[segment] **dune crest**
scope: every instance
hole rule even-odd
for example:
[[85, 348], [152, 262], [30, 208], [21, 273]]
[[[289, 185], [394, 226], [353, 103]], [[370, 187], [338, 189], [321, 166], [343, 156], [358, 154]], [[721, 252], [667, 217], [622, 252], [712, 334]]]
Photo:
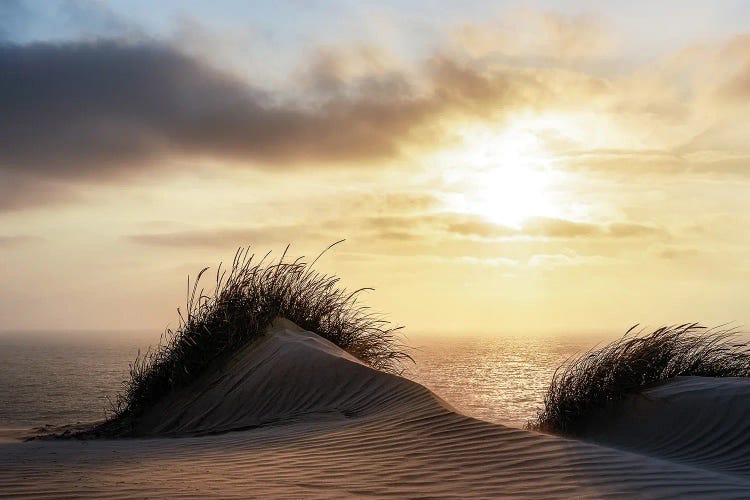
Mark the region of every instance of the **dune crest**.
[[143, 436], [212, 434], [286, 423], [337, 420], [395, 412], [406, 400], [414, 411], [449, 410], [448, 405], [427, 389], [409, 380], [371, 368], [329, 341], [281, 317], [272, 323], [264, 337], [247, 345], [223, 363], [212, 367], [192, 384], [168, 395], [138, 419], [134, 434]]

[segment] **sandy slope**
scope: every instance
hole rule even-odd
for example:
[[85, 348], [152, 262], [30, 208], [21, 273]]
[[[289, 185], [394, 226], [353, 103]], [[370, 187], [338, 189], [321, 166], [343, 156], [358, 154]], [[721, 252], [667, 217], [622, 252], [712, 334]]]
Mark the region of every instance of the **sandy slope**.
[[221, 367], [204, 376], [195, 384], [166, 398], [145, 416], [137, 432], [143, 435], [196, 435], [259, 427], [273, 424], [306, 421], [336, 421], [362, 416], [401, 413], [404, 408], [412, 407], [414, 411], [443, 411], [447, 404], [421, 385], [403, 378], [373, 370], [333, 344], [315, 334], [302, 330], [290, 321], [279, 319], [274, 324], [274, 333], [259, 342], [247, 346]]
[[[149, 438], [112, 441], [47, 441], [0, 443], [0, 495], [68, 497], [216, 496], [225, 497], [346, 497], [354, 495], [428, 497], [559, 496], [693, 496], [749, 498], [750, 481], [744, 468], [719, 466], [709, 458], [693, 463], [671, 454], [668, 442], [659, 449], [661, 458], [645, 454], [653, 451], [637, 445], [638, 453], [523, 431], [479, 421], [457, 414], [432, 393], [418, 384], [371, 370], [322, 339], [282, 321], [261, 344], [244, 350], [220, 370], [210, 374], [188, 391], [177, 394], [151, 413], [140, 431], [145, 434], [222, 434], [174, 438]], [[724, 432], [718, 424], [688, 453], [692, 456], [711, 444], [709, 435]], [[250, 430], [224, 432], [238, 427]], [[743, 456], [743, 446], [734, 453]], [[616, 432], [632, 432], [624, 427]]]
[[678, 377], [667, 383], [656, 386], [628, 399], [614, 408], [593, 419], [587, 427], [586, 438], [602, 443], [703, 468], [750, 478], [750, 378], [737, 378]]

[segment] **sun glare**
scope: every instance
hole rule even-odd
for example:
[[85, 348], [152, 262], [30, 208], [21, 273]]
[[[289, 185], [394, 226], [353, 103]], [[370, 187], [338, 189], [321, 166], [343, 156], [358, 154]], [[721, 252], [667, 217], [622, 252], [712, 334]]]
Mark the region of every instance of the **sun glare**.
[[552, 190], [555, 179], [561, 174], [553, 167], [554, 159], [536, 133], [526, 125], [517, 124], [500, 131], [468, 129], [462, 133], [463, 139], [462, 148], [449, 152], [445, 180], [457, 188], [456, 193], [447, 200], [451, 210], [479, 215], [498, 224], [519, 227], [526, 219], [536, 216], [562, 216], [563, 205], [556, 200]]

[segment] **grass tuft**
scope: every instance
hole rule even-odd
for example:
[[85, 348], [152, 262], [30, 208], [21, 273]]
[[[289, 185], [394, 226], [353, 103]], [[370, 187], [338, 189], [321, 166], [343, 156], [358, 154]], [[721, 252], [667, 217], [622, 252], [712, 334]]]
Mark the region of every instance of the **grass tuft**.
[[738, 331], [732, 328], [707, 328], [697, 323], [679, 325], [666, 326], [644, 336], [643, 331], [634, 332], [637, 325], [629, 330], [623, 337], [601, 348], [590, 351], [575, 359], [565, 362], [556, 371], [544, 399], [544, 408], [538, 414], [536, 419], [528, 423], [528, 428], [545, 432], [575, 435], [584, 429], [588, 419], [612, 404], [651, 385], [679, 376], [730, 377], [750, 377], [750, 345], [737, 339]]
[[338, 242], [331, 245], [309, 264], [301, 258], [286, 261], [288, 246], [278, 261], [269, 261], [270, 253], [259, 259], [246, 248], [238, 248], [230, 268], [217, 267], [213, 292], [206, 293], [200, 282], [209, 268], [202, 269], [191, 284], [189, 276], [185, 311], [178, 309], [179, 323], [176, 329], [167, 329], [156, 348], [140, 353], [130, 367], [130, 378], [123, 383], [123, 388], [112, 404], [112, 416], [98, 431], [105, 434], [117, 433], [124, 434], [137, 417], [171, 391], [189, 384], [215, 361], [263, 335], [275, 317], [287, 318], [306, 330], [317, 333], [376, 369], [398, 373], [402, 373], [402, 361], [411, 360], [397, 333], [402, 327], [393, 325], [358, 302], [359, 295], [369, 288], [362, 288], [351, 292], [339, 287], [339, 278], [319, 273], [312, 268], [317, 260]]

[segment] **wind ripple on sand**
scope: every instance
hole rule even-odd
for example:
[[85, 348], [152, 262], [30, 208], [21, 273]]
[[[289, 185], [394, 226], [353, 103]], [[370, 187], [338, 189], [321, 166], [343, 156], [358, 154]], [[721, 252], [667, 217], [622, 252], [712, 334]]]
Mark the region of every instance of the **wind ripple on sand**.
[[585, 438], [598, 442], [677, 462], [739, 476], [750, 479], [750, 378], [736, 378], [678, 377], [665, 383], [648, 389], [627, 399], [613, 408], [593, 418], [586, 428]]

